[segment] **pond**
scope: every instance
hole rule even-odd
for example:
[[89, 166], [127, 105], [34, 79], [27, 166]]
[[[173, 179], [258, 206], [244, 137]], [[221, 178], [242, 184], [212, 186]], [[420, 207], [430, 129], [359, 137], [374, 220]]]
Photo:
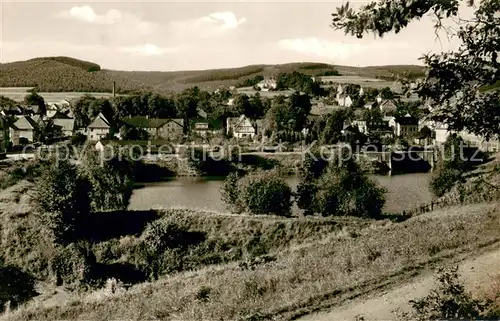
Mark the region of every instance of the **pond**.
[[[213, 211], [227, 212], [220, 196], [220, 187], [224, 178], [220, 177], [190, 178], [180, 177], [168, 181], [156, 183], [151, 183], [145, 184], [134, 190], [133, 194], [130, 201], [129, 209], [138, 210], [145, 210], [157, 207], [184, 207], [202, 209]], [[432, 198], [428, 185], [430, 174], [426, 173], [420, 173], [416, 174], [410, 174], [390, 176], [384, 176], [374, 175], [370, 177], [388, 190], [385, 208], [386, 212], [396, 213], [408, 209], [413, 208], [421, 204], [430, 202]], [[298, 183], [298, 177], [292, 176], [285, 179], [294, 189]], [[293, 211], [298, 211], [297, 207]]]

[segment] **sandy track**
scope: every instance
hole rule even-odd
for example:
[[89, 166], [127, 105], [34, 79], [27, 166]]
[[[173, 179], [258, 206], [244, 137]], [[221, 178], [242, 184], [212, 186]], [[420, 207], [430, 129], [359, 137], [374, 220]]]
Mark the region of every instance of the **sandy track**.
[[[331, 310], [307, 315], [299, 319], [303, 321], [326, 321], [355, 320], [357, 316], [363, 316], [365, 320], [396, 320], [397, 318], [393, 311], [397, 309], [404, 311], [409, 311], [408, 301], [417, 298], [427, 295], [435, 286], [435, 274], [431, 273], [417, 277], [406, 283], [385, 291], [369, 295], [368, 297], [353, 300]], [[459, 272], [468, 290], [473, 291], [481, 288], [488, 287], [491, 283], [492, 277], [500, 274], [500, 250], [496, 250], [482, 255], [473, 259], [466, 260], [459, 264]]]

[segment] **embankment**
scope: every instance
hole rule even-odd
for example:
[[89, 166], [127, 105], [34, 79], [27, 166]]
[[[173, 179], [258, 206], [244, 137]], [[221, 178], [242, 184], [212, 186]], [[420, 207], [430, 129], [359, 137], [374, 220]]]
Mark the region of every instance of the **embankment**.
[[[317, 239], [296, 244], [285, 242], [280, 250], [274, 253], [274, 260], [257, 262], [250, 267], [228, 263], [172, 275], [154, 282], [140, 285], [105, 296], [77, 296], [59, 305], [44, 309], [42, 305], [25, 307], [9, 315], [9, 320], [100, 319], [224, 320], [282, 320], [294, 318], [318, 309], [339, 304], [353, 297], [405, 279], [417, 273], [427, 266], [445, 262], [459, 256], [467, 256], [500, 241], [500, 207], [496, 204], [478, 204], [469, 206], [454, 207], [419, 216], [400, 223], [376, 224], [340, 233], [337, 229]], [[178, 221], [182, 227], [184, 219], [191, 227], [191, 231], [213, 231], [214, 235], [230, 233], [232, 229], [244, 228], [260, 239], [265, 235], [261, 227], [283, 226], [280, 230], [295, 233], [303, 229], [299, 219], [289, 223], [276, 218], [252, 218], [248, 221], [243, 217], [228, 215], [221, 217], [215, 216], [207, 218], [188, 213], [165, 216]], [[271, 243], [278, 243], [287, 238], [274, 233]], [[117, 244], [127, 244], [129, 236], [119, 240]]]

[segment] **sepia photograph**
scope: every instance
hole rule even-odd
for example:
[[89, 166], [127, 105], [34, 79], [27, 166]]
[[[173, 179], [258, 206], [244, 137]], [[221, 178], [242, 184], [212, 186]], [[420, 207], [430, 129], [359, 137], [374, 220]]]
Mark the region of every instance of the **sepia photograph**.
[[500, 0], [326, 0], [318, 1], [276, 0], [105, 0], [0, 0], [0, 321], [110, 320], [221, 321], [382, 321], [500, 320]]

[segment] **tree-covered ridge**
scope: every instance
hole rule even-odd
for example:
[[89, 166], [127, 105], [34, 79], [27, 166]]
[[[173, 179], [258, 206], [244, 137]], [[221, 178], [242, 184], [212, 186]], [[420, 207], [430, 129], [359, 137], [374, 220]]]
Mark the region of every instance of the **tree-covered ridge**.
[[372, 78], [395, 79], [407, 72], [422, 76], [423, 68], [419, 66], [383, 66], [357, 67], [341, 66], [319, 63], [291, 63], [279, 65], [253, 65], [235, 68], [204, 70], [162, 72], [158, 71], [125, 71], [101, 69], [100, 65], [67, 57], [43, 57], [22, 61], [0, 64], [0, 87], [37, 87], [39, 91], [58, 92], [111, 92], [113, 80], [115, 81], [117, 92], [124, 93], [134, 91], [147, 90], [162, 93], [182, 91], [187, 88], [196, 86], [204, 90], [214, 90], [221, 87], [240, 86], [247, 84], [254, 85], [256, 79], [275, 77], [280, 74], [298, 72], [310, 76], [339, 75], [358, 75], [362, 77]]
[[100, 65], [99, 65], [95, 63], [78, 59], [69, 57], [62, 56], [59, 56], [55, 57], [42, 57], [34, 58], [27, 61], [43, 61], [47, 60], [51, 61], [55, 61], [66, 64], [70, 66], [77, 67], [91, 72], [94, 71], [100, 71], [101, 69]]
[[147, 88], [144, 84], [136, 81], [132, 78], [114, 74], [108, 71], [102, 71], [90, 72], [86, 69], [67, 64], [56, 60], [35, 59], [33, 60], [4, 64], [0, 66], [0, 87], [36, 87], [39, 91], [60, 92], [112, 92], [112, 81], [116, 81], [117, 88], [119, 92], [123, 92]]
[[[497, 58], [500, 47], [500, 0], [484, 0], [476, 3], [473, 18], [466, 20], [458, 17], [460, 1], [422, 0], [385, 0], [364, 5], [356, 11], [349, 7], [349, 3], [339, 7], [333, 15], [333, 27], [342, 30], [347, 34], [362, 38], [365, 33], [376, 33], [381, 37], [389, 32], [398, 32], [413, 20], [417, 20], [427, 14], [432, 14], [437, 18], [436, 29], [442, 28], [445, 23], [444, 18], [454, 17], [457, 25], [445, 31], [461, 40], [458, 50], [442, 53], [431, 53], [423, 56], [423, 60], [428, 68], [425, 78], [415, 90], [421, 98], [431, 100], [439, 107], [434, 114], [434, 119], [444, 122], [453, 130], [466, 129], [473, 133], [489, 138], [500, 135], [500, 94], [497, 90], [483, 92], [484, 88], [495, 88], [500, 78], [500, 63]], [[473, 6], [475, 1], [467, 0], [466, 5]]]

